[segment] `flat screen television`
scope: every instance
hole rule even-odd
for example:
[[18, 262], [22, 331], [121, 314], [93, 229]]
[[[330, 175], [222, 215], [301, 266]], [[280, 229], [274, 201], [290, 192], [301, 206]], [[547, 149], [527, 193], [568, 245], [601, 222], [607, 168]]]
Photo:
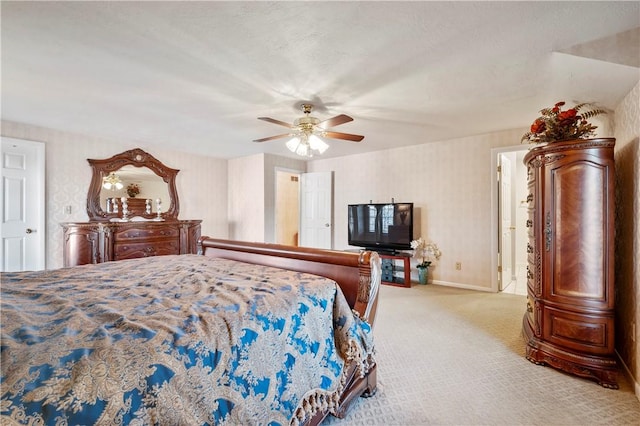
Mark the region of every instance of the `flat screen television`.
[[413, 239], [413, 203], [370, 203], [366, 204], [348, 204], [348, 245], [379, 251], [387, 251], [406, 250], [411, 249], [410, 243]]

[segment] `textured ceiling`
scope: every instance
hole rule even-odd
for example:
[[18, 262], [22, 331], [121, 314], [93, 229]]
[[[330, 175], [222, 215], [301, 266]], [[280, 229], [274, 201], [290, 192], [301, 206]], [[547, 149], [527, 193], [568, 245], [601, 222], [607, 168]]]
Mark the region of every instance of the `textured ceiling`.
[[302, 115], [298, 107], [303, 100], [316, 104], [314, 115], [322, 120], [344, 112], [356, 119], [333, 130], [366, 135], [362, 143], [332, 140], [324, 158], [461, 137], [507, 129], [527, 127], [540, 109], [559, 101], [593, 101], [612, 109], [640, 81], [640, 2], [154, 2], [1, 2], [2, 119], [146, 146], [155, 146], [226, 158], [265, 152], [289, 156], [282, 139], [257, 144], [251, 140], [287, 132], [285, 128], [255, 119], [262, 115], [289, 122]]

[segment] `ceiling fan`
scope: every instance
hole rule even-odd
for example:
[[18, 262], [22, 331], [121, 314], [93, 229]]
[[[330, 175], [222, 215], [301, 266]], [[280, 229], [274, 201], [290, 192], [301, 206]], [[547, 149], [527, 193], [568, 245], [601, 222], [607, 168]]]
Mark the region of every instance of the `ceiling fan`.
[[323, 153], [329, 146], [319, 138], [323, 137], [344, 140], [355, 142], [360, 142], [365, 136], [332, 131], [327, 130], [328, 128], [353, 121], [353, 118], [343, 114], [322, 121], [317, 118], [310, 115], [314, 105], [307, 103], [301, 105], [304, 116], [297, 119], [291, 124], [282, 121], [267, 117], [258, 117], [258, 119], [289, 128], [290, 132], [269, 137], [254, 140], [254, 142], [262, 142], [287, 137], [292, 137], [286, 144], [289, 150], [299, 155], [306, 156], [312, 156], [313, 150]]

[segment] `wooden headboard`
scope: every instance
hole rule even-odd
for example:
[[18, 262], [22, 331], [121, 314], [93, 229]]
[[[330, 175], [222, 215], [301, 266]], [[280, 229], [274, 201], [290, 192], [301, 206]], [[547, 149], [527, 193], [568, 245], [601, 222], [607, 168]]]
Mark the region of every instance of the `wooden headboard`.
[[205, 256], [216, 257], [281, 268], [301, 272], [306, 272], [330, 278], [337, 282], [350, 306], [359, 313], [360, 317], [372, 325], [375, 319], [381, 275], [380, 262], [377, 253], [369, 251], [351, 252], [290, 246], [274, 244], [237, 241], [211, 238], [204, 236], [198, 240], [198, 253]]

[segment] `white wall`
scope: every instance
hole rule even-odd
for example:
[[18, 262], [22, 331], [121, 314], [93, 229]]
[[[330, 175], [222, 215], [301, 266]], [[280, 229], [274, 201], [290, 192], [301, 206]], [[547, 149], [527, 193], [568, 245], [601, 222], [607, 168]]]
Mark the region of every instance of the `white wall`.
[[[525, 129], [516, 129], [489, 134], [332, 159], [320, 159], [309, 162], [307, 168], [309, 172], [334, 171], [334, 247], [338, 249], [347, 248], [347, 205], [351, 203], [369, 202], [389, 202], [393, 198], [398, 202], [414, 202], [416, 220], [414, 234], [416, 238], [420, 236], [437, 243], [442, 252], [442, 257], [432, 270], [432, 282], [491, 291], [491, 187], [493, 174], [491, 168], [491, 148], [517, 145]], [[462, 271], [455, 270], [455, 262], [462, 262]]]
[[229, 222], [228, 227], [228, 234], [230, 239], [246, 241], [264, 241], [265, 219], [265, 202], [264, 153], [251, 156], [228, 160], [229, 179], [228, 177], [229, 192], [228, 213]]
[[[2, 136], [44, 142], [46, 151], [46, 259], [46, 269], [63, 267], [63, 236], [60, 222], [83, 222], [88, 220], [86, 209], [87, 192], [91, 179], [91, 170], [87, 158], [107, 158], [126, 150], [140, 148], [146, 151], [168, 166], [179, 170], [176, 181], [179, 198], [181, 219], [202, 219], [202, 234], [223, 238], [227, 238], [227, 160], [198, 156], [148, 147], [132, 142], [112, 141], [58, 131], [14, 122], [2, 121]], [[64, 214], [64, 206], [72, 206], [72, 214]]]

